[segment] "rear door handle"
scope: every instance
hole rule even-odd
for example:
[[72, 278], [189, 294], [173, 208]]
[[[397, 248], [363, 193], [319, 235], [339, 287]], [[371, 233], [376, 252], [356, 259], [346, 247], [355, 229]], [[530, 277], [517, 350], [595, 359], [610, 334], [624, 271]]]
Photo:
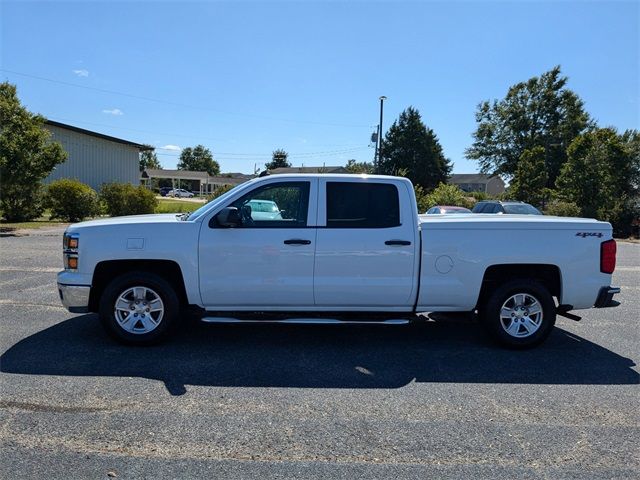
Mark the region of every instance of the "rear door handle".
[[287, 245], [307, 245], [311, 244], [311, 240], [299, 239], [287, 239], [289, 240], [284, 240], [284, 244]]
[[385, 244], [391, 246], [406, 246], [411, 245], [411, 241], [401, 240], [389, 240], [385, 241]]

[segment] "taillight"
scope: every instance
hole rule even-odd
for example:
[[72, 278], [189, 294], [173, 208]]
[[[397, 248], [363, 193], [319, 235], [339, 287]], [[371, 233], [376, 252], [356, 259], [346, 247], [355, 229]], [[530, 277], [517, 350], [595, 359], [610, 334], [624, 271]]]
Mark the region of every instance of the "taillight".
[[617, 246], [615, 240], [611, 239], [601, 243], [600, 260], [600, 270], [602, 273], [611, 274], [614, 272], [616, 264], [616, 258]]

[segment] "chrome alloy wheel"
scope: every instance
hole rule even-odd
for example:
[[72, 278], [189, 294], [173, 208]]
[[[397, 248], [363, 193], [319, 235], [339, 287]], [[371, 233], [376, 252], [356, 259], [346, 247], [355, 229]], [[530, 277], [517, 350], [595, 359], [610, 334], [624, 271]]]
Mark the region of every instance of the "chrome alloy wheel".
[[141, 286], [136, 286], [127, 289], [119, 295], [115, 303], [114, 310], [115, 319], [118, 325], [124, 330], [133, 334], [146, 334], [156, 329], [160, 324], [164, 315], [165, 308], [161, 298], [155, 291], [149, 288]]
[[508, 298], [504, 303], [500, 311], [500, 322], [504, 330], [511, 336], [517, 338], [525, 338], [531, 336], [540, 328], [543, 318], [543, 312], [541, 304], [534, 296], [526, 293], [518, 293]]

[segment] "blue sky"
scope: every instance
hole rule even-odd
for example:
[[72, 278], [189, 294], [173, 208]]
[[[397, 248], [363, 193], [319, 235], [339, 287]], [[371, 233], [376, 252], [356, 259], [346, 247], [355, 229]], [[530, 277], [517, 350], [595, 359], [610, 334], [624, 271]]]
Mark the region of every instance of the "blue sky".
[[154, 145], [165, 168], [174, 168], [180, 148], [201, 143], [210, 148], [224, 171], [252, 172], [255, 163], [262, 168], [275, 148], [286, 148], [294, 165], [341, 165], [351, 158], [370, 161], [374, 155], [368, 139], [378, 122], [379, 95], [386, 95], [384, 128], [388, 127], [409, 104], [419, 109], [426, 124], [436, 132], [457, 173], [477, 172], [477, 163], [464, 159], [464, 150], [472, 142], [475, 106], [483, 99], [503, 98], [509, 86], [560, 64], [571, 88], [583, 98], [587, 109], [601, 125], [639, 129], [640, 49], [640, 2], [76, 2], [2, 2], [0, 9], [1, 45], [0, 78], [17, 84], [23, 104], [49, 118], [99, 132]]

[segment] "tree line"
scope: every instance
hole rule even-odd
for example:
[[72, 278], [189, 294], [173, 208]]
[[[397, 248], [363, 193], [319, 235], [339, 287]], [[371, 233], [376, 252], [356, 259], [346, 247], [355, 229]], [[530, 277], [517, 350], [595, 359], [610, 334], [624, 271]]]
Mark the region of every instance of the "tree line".
[[[609, 126], [600, 127], [585, 109], [583, 100], [567, 86], [568, 78], [562, 75], [561, 68], [557, 66], [539, 76], [511, 86], [503, 99], [480, 102], [475, 113], [476, 126], [471, 146], [464, 151], [466, 158], [477, 161], [482, 173], [500, 176], [510, 183], [504, 198], [526, 201], [550, 213], [572, 214], [611, 222], [617, 234], [626, 235], [640, 214], [640, 132], [630, 129], [621, 133]], [[451, 162], [445, 156], [436, 134], [425, 125], [416, 109], [409, 106], [396, 120], [386, 134], [382, 143], [377, 173], [406, 176], [415, 184], [418, 198], [434, 198], [433, 193], [439, 185], [445, 183], [451, 173]], [[374, 173], [373, 163], [348, 160], [346, 167], [351, 173]], [[441, 186], [438, 193], [451, 200], [452, 191]], [[459, 203], [469, 203], [459, 191], [456, 195]]]
[[[601, 127], [588, 113], [581, 98], [567, 87], [568, 79], [558, 66], [542, 74], [511, 86], [503, 99], [480, 102], [475, 113], [476, 126], [472, 143], [465, 151], [466, 158], [476, 161], [482, 173], [501, 176], [510, 183], [505, 197], [528, 202], [549, 212], [563, 212], [610, 221], [618, 233], [626, 234], [640, 210], [640, 132], [630, 129], [621, 133], [609, 126]], [[49, 140], [49, 134], [43, 129], [44, 118], [29, 112], [20, 104], [14, 84], [0, 83], [0, 208], [5, 219], [32, 219], [38, 209], [41, 181], [67, 156], [60, 145]], [[376, 173], [405, 176], [412, 180], [419, 198], [436, 198], [433, 192], [451, 176], [452, 162], [445, 155], [436, 133], [424, 123], [418, 110], [410, 105], [392, 124], [381, 143], [378, 164], [353, 160], [347, 161], [346, 170], [354, 173]], [[220, 166], [208, 148], [199, 145], [182, 149], [177, 169], [206, 171], [213, 176], [220, 175]], [[291, 166], [284, 148], [273, 151], [272, 160], [264, 165], [267, 170]], [[140, 169], [161, 167], [154, 150], [141, 153]]]

